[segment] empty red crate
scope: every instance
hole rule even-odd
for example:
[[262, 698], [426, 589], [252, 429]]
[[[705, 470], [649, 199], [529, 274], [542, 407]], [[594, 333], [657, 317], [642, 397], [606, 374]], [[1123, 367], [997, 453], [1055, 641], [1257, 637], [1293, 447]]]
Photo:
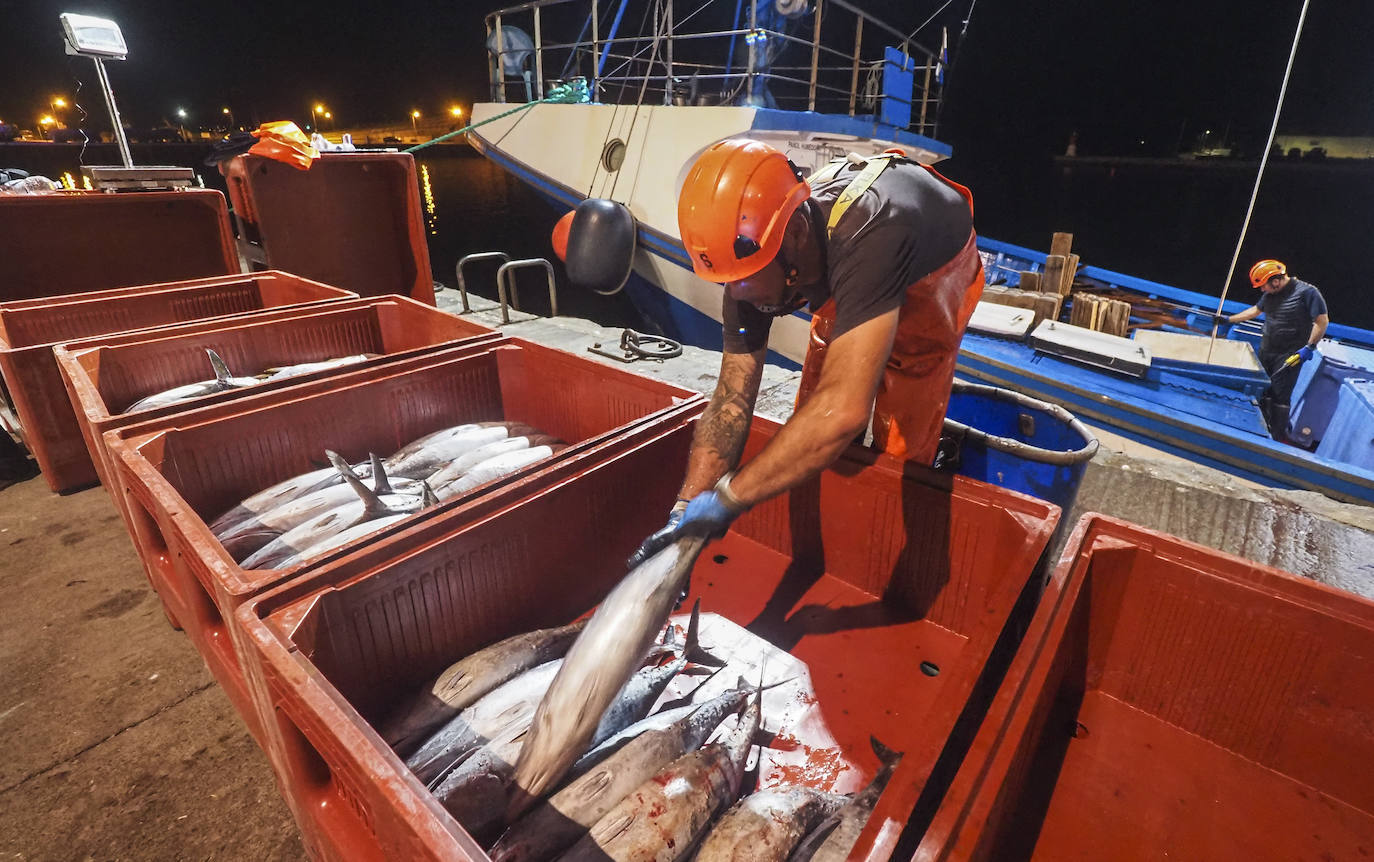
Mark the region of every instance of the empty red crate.
[[[322, 308], [259, 312], [248, 318], [220, 319], [164, 328], [153, 332], [75, 341], [53, 348], [89, 452], [101, 478], [122, 510], [122, 497], [108, 479], [111, 460], [101, 438], [105, 431], [257, 392], [287, 386], [410, 357], [467, 339], [496, 339], [501, 337], [489, 328], [400, 296], [336, 302]], [[212, 377], [206, 349], [214, 349], [235, 374], [250, 375], [267, 368], [366, 353], [379, 355], [365, 362], [244, 389], [232, 390], [129, 414], [123, 410], [145, 396]]]
[[[140, 551], [160, 594], [250, 724], [254, 716], [226, 621], [243, 601], [284, 580], [293, 570], [243, 570], [224, 550], [206, 525], [216, 517], [256, 491], [320, 466], [327, 448], [354, 462], [373, 452], [385, 455], [434, 430], [466, 422], [520, 420], [573, 445], [554, 459], [577, 457], [639, 423], [703, 400], [697, 393], [515, 338], [496, 343], [462, 346], [406, 361], [338, 375], [315, 383], [262, 394], [108, 432], [105, 439], [116, 462]], [[412, 522], [428, 519], [490, 491], [538, 478], [549, 464], [536, 464], [445, 503], [378, 534], [382, 537]], [[306, 566], [311, 567], [348, 553], [350, 545]]]
[[[559, 465], [560, 481], [505, 508], [451, 512], [322, 567], [244, 604], [235, 621], [249, 647], [249, 668], [274, 768], [312, 854], [325, 859], [487, 859], [485, 855], [382, 741], [370, 724], [457, 658], [513, 633], [568, 622], [589, 610], [623, 574], [627, 554], [662, 521], [679, 487], [696, 419], [642, 432], [645, 442], [594, 463]], [[855, 448], [814, 482], [754, 508], [699, 558], [686, 606], [700, 597], [703, 611], [723, 615], [806, 663], [824, 720], [846, 759], [872, 774], [877, 765], [868, 745], [871, 734], [906, 753], [862, 837], [862, 850], [877, 854], [901, 832], [1055, 527], [1060, 511], [1051, 504], [961, 477], [952, 478]], [[745, 457], [754, 456], [780, 426], [756, 418]]]
[[245, 241], [259, 241], [261, 252], [248, 248], [249, 257], [264, 257], [268, 267], [287, 270], [351, 289], [363, 296], [399, 294], [433, 305], [434, 295], [426, 231], [414, 158], [408, 153], [325, 153], [305, 171], [272, 159], [247, 154], [227, 162], [225, 173]]
[[923, 860], [1359, 859], [1374, 850], [1374, 602], [1280, 571], [1104, 516], [1088, 515], [1079, 523], [1000, 689], [915, 858]]
[[7, 195], [0, 198], [0, 261], [4, 261], [4, 275], [0, 282], [0, 301], [46, 297], [234, 273], [240, 270], [224, 196], [216, 190], [194, 190], [119, 194], [67, 193], [48, 195]]
[[277, 271], [249, 275], [225, 276], [25, 302], [0, 304], [0, 370], [21, 422], [24, 440], [53, 491], [64, 491], [96, 482], [99, 478], [86, 446], [52, 350], [55, 344], [81, 338], [132, 331], [200, 319], [240, 314], [267, 308], [314, 303], [353, 296], [348, 292]]

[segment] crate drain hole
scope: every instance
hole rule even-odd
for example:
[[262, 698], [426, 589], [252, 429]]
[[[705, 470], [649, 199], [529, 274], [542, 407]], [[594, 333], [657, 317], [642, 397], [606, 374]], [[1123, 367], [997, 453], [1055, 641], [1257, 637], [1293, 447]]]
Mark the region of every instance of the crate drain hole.
[[938, 676], [940, 669], [937, 665], [929, 661], [922, 661], [920, 664], [920, 668], [922, 673], [930, 677]]

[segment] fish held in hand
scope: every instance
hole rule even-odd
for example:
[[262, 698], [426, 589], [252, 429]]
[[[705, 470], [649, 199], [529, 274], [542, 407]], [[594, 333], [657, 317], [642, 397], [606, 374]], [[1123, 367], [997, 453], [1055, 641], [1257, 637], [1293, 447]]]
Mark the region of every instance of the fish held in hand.
[[575, 760], [586, 750], [604, 714], [640, 664], [656, 634], [666, 620], [705, 542], [700, 538], [687, 538], [675, 542], [626, 575], [597, 608], [586, 628], [572, 646], [562, 668], [536, 711], [529, 737], [521, 749], [515, 772], [515, 786], [506, 815], [509, 823], [541, 797], [553, 789]]

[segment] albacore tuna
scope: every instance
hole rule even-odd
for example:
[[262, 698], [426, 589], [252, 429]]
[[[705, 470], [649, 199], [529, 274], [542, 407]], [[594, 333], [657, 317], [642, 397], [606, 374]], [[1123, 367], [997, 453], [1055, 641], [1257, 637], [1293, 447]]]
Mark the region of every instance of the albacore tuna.
[[220, 392], [257, 385], [263, 381], [255, 377], [234, 377], [223, 360], [213, 349], [206, 350], [215, 378], [172, 388], [143, 398], [126, 407], [124, 412], [129, 413], [168, 405]]
[[747, 759], [760, 723], [761, 702], [757, 695], [733, 728], [724, 738], [678, 758], [646, 781], [606, 812], [584, 837], [560, 858], [574, 862], [673, 862], [689, 858], [717, 815], [738, 798]]
[[674, 604], [705, 542], [691, 537], [673, 543], [628, 574], [599, 605], [590, 622], [569, 651], [567, 659], [536, 712], [529, 736], [521, 750], [515, 773], [516, 786], [506, 817], [511, 822], [537, 799], [553, 789], [592, 739], [603, 715], [639, 665]]

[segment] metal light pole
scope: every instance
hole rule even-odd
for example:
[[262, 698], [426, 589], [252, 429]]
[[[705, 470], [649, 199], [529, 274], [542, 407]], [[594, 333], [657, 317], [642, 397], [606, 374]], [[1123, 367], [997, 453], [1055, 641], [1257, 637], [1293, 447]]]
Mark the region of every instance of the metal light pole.
[[222, 108], [222, 113], [227, 116], [231, 132], [235, 126], [235, 121], [234, 116], [230, 108], [226, 106]]
[[420, 116], [420, 112], [417, 110], [412, 110], [411, 114], [413, 133], [418, 135], [417, 121]]

